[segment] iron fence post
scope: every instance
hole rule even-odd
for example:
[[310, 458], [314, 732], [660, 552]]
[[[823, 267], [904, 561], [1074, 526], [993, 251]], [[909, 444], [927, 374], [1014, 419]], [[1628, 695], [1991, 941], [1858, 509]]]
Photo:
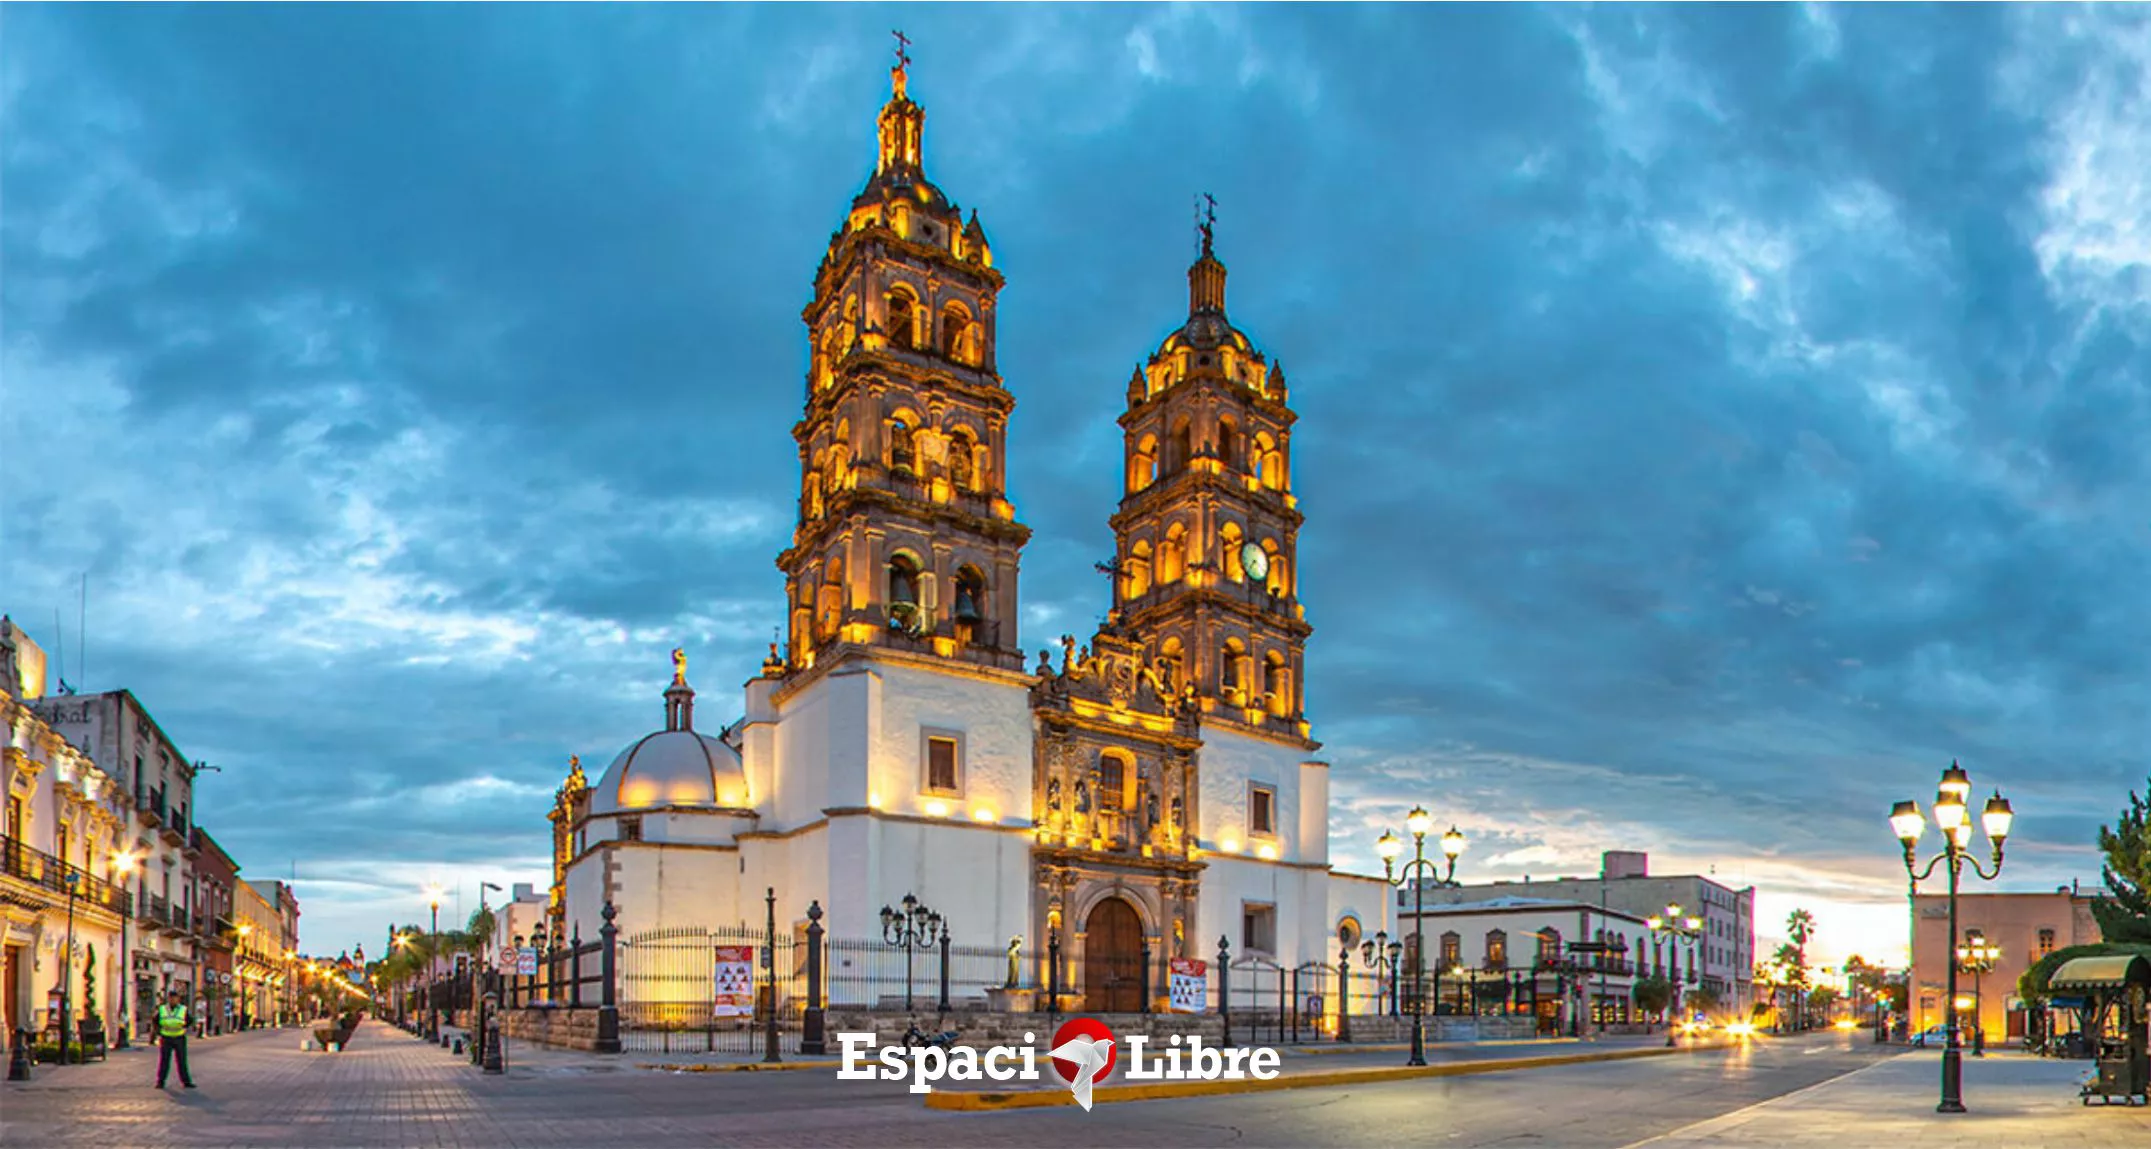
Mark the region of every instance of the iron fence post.
[[950, 947], [951, 941], [946, 917], [941, 921], [941, 931], [939, 941], [940, 968], [939, 973], [939, 992], [937, 1006], [939, 1013], [946, 1015], [951, 1009], [950, 992]]
[[1346, 943], [1341, 947], [1338, 974], [1339, 995], [1338, 993], [1339, 1017], [1337, 1029], [1337, 1040], [1341, 1043], [1351, 1042], [1349, 1003], [1349, 958], [1351, 950], [1350, 944]]
[[1222, 934], [1219, 940], [1217, 957], [1219, 994], [1219, 1010], [1223, 1023], [1222, 1045], [1229, 1046], [1233, 1045], [1229, 999], [1229, 940]]
[[1140, 1012], [1146, 1014], [1152, 1013], [1151, 988], [1151, 950], [1147, 933], [1140, 938], [1139, 984]]
[[600, 931], [601, 947], [601, 1004], [593, 1052], [616, 1054], [622, 1052], [618, 1031], [617, 1002], [617, 944], [616, 907], [609, 901], [604, 904], [601, 914], [603, 921]]
[[[580, 987], [582, 983], [581, 964], [583, 953], [583, 943], [580, 937], [578, 922], [573, 931], [570, 944], [570, 964], [571, 968], [570, 991], [570, 1007], [580, 1007]], [[547, 967], [547, 979], [554, 979], [556, 967], [549, 956]], [[547, 1001], [557, 1000], [557, 994], [549, 987], [547, 995]], [[557, 955], [557, 947], [548, 951], [552, 955]]]
[[823, 913], [817, 901], [811, 902], [807, 914], [809, 924], [806, 930], [807, 955], [806, 986], [807, 999], [803, 1015], [800, 1053], [808, 1055], [826, 1054], [825, 1019], [823, 1004], [823, 947], [824, 929], [820, 923]]
[[[765, 1044], [764, 1063], [779, 1063], [778, 1000], [774, 958], [776, 945], [775, 896], [773, 887], [768, 887], [766, 895], [766, 926], [767, 946], [762, 957], [768, 995], [767, 1014], [765, 1020]], [[944, 1007], [946, 991], [945, 962], [944, 963]]]
[[1055, 1017], [1059, 1016], [1060, 974], [1060, 944], [1058, 930], [1049, 931], [1048, 954], [1048, 1017]]

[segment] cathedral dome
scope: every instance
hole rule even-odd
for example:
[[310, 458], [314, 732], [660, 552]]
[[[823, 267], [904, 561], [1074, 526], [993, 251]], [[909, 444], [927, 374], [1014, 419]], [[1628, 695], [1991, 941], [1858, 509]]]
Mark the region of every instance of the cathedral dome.
[[676, 673], [672, 685], [666, 690], [666, 728], [638, 739], [615, 758], [591, 793], [590, 814], [598, 815], [666, 807], [736, 808], [750, 805], [750, 794], [740, 753], [724, 741], [691, 729], [693, 692], [685, 681], [684, 656], [675, 650]]

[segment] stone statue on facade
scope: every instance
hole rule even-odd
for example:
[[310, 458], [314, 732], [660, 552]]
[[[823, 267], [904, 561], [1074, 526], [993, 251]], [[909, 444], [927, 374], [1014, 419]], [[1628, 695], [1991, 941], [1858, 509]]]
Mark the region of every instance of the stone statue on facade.
[[1004, 988], [1013, 989], [1020, 985], [1020, 956], [1023, 938], [1019, 935], [1010, 939], [1007, 949], [1007, 973]]

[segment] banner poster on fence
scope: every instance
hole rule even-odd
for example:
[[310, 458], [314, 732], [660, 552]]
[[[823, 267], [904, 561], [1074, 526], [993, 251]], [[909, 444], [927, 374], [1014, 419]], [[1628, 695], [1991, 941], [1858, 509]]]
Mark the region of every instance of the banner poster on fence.
[[714, 1015], [720, 1017], [752, 1016], [754, 1009], [753, 946], [715, 946]]
[[537, 975], [538, 953], [536, 947], [521, 947], [517, 953], [517, 973], [522, 976], [533, 976]]
[[520, 947], [502, 947], [496, 959], [497, 971], [500, 975], [509, 976], [515, 975], [518, 971]]
[[1205, 960], [1174, 958], [1169, 961], [1169, 1008], [1171, 1012], [1201, 1013], [1206, 1011], [1207, 981]]

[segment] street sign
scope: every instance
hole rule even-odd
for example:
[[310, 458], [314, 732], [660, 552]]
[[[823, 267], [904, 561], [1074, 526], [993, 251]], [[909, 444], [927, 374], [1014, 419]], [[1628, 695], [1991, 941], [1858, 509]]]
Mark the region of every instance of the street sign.
[[517, 973], [522, 976], [535, 976], [537, 972], [537, 950], [533, 947], [521, 947], [517, 952]]

